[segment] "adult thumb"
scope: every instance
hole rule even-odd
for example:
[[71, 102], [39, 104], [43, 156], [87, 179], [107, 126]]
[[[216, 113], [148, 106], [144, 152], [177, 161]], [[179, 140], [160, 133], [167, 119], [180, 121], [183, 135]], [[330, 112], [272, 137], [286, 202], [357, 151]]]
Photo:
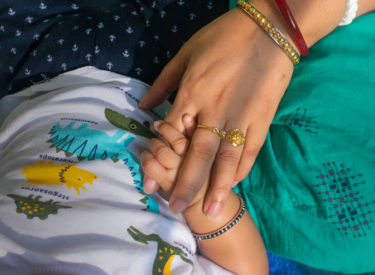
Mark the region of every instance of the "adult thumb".
[[185, 59], [182, 54], [178, 53], [164, 68], [160, 74], [154, 82], [152, 86], [146, 95], [140, 100], [139, 107], [142, 109], [151, 109], [157, 106], [163, 102], [171, 93], [177, 89], [184, 73], [186, 69], [186, 64]]

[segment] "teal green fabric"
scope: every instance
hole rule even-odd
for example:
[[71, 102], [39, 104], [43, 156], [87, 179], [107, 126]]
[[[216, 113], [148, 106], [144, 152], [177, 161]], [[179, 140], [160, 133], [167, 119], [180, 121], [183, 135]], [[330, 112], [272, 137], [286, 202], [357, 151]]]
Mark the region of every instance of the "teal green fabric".
[[230, 10], [236, 7], [237, 1], [238, 0], [229, 0], [229, 8]]
[[267, 250], [310, 266], [326, 270], [357, 274], [375, 271], [375, 76], [375, 13], [371, 13], [356, 20], [349, 26], [337, 28], [334, 32], [312, 47], [308, 56], [296, 67], [292, 81], [279, 107], [264, 144], [250, 174], [239, 186], [241, 194], [245, 199], [247, 206], [263, 237]]

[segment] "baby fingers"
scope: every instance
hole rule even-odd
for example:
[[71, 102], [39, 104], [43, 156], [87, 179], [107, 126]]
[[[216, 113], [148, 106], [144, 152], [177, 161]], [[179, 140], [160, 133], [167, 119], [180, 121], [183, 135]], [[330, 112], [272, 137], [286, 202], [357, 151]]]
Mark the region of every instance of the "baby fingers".
[[158, 185], [165, 191], [170, 190], [173, 184], [173, 180], [175, 175], [175, 172], [164, 167], [155, 157], [150, 151], [144, 151], [141, 156], [141, 164], [145, 175], [143, 184], [145, 193], [152, 193], [158, 190]]
[[149, 148], [152, 154], [159, 163], [168, 169], [176, 170], [179, 166], [182, 160], [182, 158], [177, 154], [174, 151], [171, 147], [159, 138], [154, 138], [149, 141]]
[[157, 132], [166, 140], [173, 149], [176, 154], [180, 156], [184, 156], [186, 154], [189, 144], [189, 142], [187, 138], [179, 131], [174, 127], [168, 123], [164, 121], [155, 121], [154, 123], [154, 127]]

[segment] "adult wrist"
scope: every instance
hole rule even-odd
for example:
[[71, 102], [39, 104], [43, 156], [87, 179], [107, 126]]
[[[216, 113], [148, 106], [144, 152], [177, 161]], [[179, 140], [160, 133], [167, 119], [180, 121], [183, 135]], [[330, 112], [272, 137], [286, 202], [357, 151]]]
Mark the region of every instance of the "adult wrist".
[[[296, 21], [308, 47], [310, 47], [319, 40], [327, 35], [337, 27], [345, 12], [346, 6], [346, 1], [340, 0], [287, 0], [290, 9]], [[277, 26], [294, 46], [291, 33], [274, 0], [253, 0], [250, 2], [265, 15], [273, 24]]]
[[276, 3], [272, 0], [252, 0], [251, 3], [254, 7], [258, 10], [274, 25], [279, 29], [282, 34], [286, 37], [290, 44], [295, 48], [297, 48], [297, 46], [292, 38], [292, 35], [290, 30], [283, 17], [278, 8]]
[[263, 57], [263, 62], [256, 66], [263, 66], [265, 68], [259, 67], [259, 70], [263, 70], [267, 73], [271, 73], [271, 70], [275, 69], [286, 74], [290, 73], [291, 76], [293, 72], [293, 65], [288, 57], [260, 26], [251, 18], [238, 7], [230, 11], [236, 17], [236, 25], [240, 30], [241, 34], [247, 38], [249, 49], [250, 50], [258, 52], [264, 52], [268, 53]]

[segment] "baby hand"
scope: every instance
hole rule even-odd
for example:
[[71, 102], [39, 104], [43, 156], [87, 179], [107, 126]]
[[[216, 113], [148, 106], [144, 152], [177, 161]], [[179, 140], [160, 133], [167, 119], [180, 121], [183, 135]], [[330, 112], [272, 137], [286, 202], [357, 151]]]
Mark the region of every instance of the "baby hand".
[[[154, 138], [149, 141], [149, 150], [144, 152], [141, 157], [141, 164], [145, 175], [144, 178], [144, 191], [150, 193], [156, 191], [160, 188], [159, 193], [162, 197], [168, 200], [174, 186], [179, 171], [189, 146], [189, 141], [187, 137], [167, 122], [163, 121], [155, 121], [154, 126], [155, 130], [160, 134], [160, 138]], [[188, 120], [191, 122], [183, 121], [186, 126], [186, 135], [189, 136], [195, 126], [194, 120]], [[191, 205], [203, 199], [207, 185], [200, 191], [198, 195]]]

